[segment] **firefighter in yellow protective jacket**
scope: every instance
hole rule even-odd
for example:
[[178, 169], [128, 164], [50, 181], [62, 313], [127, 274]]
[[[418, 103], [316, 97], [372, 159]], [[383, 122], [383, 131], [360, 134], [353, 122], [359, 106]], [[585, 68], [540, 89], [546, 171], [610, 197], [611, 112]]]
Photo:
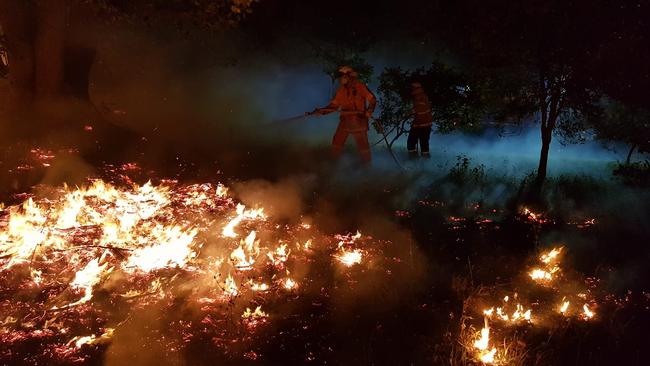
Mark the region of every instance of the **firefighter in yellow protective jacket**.
[[417, 144], [419, 144], [422, 157], [429, 158], [429, 138], [431, 133], [433, 121], [431, 105], [428, 97], [419, 82], [413, 82], [411, 85], [411, 92], [413, 100], [413, 120], [407, 141], [407, 147], [410, 157], [414, 158], [418, 156]]
[[356, 72], [351, 68], [347, 66], [343, 66], [338, 70], [340, 75], [340, 85], [334, 97], [326, 107], [317, 109], [310, 113], [322, 115], [340, 111], [340, 120], [332, 142], [332, 154], [336, 157], [340, 156], [344, 145], [349, 135], [352, 135], [356, 143], [359, 155], [363, 163], [369, 163], [371, 160], [370, 148], [368, 140], [369, 118], [371, 117], [376, 105], [376, 98], [364, 83], [358, 80]]

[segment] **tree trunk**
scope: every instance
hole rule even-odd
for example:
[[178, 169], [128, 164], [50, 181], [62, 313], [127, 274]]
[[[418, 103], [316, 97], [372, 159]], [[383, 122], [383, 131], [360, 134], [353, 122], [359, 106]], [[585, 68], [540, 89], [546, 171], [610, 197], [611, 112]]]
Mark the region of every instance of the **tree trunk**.
[[538, 169], [537, 172], [537, 180], [540, 185], [546, 179], [547, 173], [548, 157], [552, 135], [552, 129], [547, 126], [542, 125], [541, 130], [542, 144]]
[[9, 70], [8, 77], [13, 93], [13, 100], [7, 101], [13, 106], [17, 107], [30, 103], [33, 97], [34, 83], [34, 76], [33, 21], [31, 4], [27, 1], [5, 0], [0, 0], [0, 18], [7, 41], [7, 46], [9, 53]]
[[96, 51], [92, 48], [80, 46], [67, 46], [65, 50], [64, 63], [64, 86], [66, 95], [74, 97], [90, 103], [89, 87], [90, 83], [90, 72], [96, 57]]
[[636, 144], [633, 144], [630, 149], [627, 155], [626, 161], [626, 165], [629, 165], [631, 160], [631, 155], [632, 157], [633, 152], [637, 146]]
[[65, 30], [66, 28], [66, 0], [40, 0], [36, 2], [35, 10], [37, 26], [34, 42], [35, 66], [35, 91], [38, 99], [56, 97], [63, 91], [64, 69]]

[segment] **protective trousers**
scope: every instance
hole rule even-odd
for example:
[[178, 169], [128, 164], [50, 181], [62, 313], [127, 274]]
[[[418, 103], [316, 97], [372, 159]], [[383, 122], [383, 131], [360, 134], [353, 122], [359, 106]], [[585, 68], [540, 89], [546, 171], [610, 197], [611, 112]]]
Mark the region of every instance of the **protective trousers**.
[[429, 155], [429, 139], [431, 131], [431, 126], [426, 127], [412, 127], [410, 130], [407, 141], [407, 148], [410, 154], [417, 154], [417, 145], [419, 142], [421, 154]]
[[358, 131], [350, 131], [345, 128], [343, 128], [339, 125], [334, 135], [332, 143], [332, 155], [335, 157], [339, 157], [343, 149], [343, 147], [349, 135], [352, 135], [356, 143], [358, 152], [363, 163], [369, 163], [371, 159], [370, 147], [366, 130]]

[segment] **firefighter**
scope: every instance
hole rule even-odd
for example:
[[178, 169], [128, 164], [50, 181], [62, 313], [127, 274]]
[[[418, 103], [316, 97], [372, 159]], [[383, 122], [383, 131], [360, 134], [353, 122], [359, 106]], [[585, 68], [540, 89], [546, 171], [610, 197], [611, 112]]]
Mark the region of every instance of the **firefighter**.
[[340, 86], [331, 102], [325, 108], [318, 108], [307, 114], [323, 115], [338, 111], [340, 112], [340, 120], [332, 141], [332, 147], [331, 152], [334, 157], [340, 156], [344, 145], [349, 135], [351, 134], [356, 143], [358, 152], [363, 163], [368, 164], [371, 160], [370, 146], [368, 140], [369, 119], [372, 115], [376, 105], [376, 99], [374, 95], [363, 82], [358, 80], [358, 75], [350, 66], [341, 66], [338, 71], [340, 76]]
[[411, 85], [411, 93], [413, 101], [413, 119], [407, 141], [407, 148], [409, 153], [409, 157], [414, 158], [418, 157], [417, 146], [419, 142], [421, 156], [425, 158], [429, 158], [429, 139], [433, 122], [431, 106], [430, 102], [420, 83], [414, 81]]

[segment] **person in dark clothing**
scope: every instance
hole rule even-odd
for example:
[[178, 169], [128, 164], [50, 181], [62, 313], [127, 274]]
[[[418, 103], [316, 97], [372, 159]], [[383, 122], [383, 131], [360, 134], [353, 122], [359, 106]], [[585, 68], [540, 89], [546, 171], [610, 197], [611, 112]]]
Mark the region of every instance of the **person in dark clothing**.
[[433, 122], [432, 112], [430, 102], [420, 83], [414, 81], [411, 85], [411, 92], [413, 100], [413, 119], [407, 141], [407, 147], [410, 157], [414, 158], [418, 156], [417, 146], [419, 142], [421, 157], [429, 158], [429, 139]]

